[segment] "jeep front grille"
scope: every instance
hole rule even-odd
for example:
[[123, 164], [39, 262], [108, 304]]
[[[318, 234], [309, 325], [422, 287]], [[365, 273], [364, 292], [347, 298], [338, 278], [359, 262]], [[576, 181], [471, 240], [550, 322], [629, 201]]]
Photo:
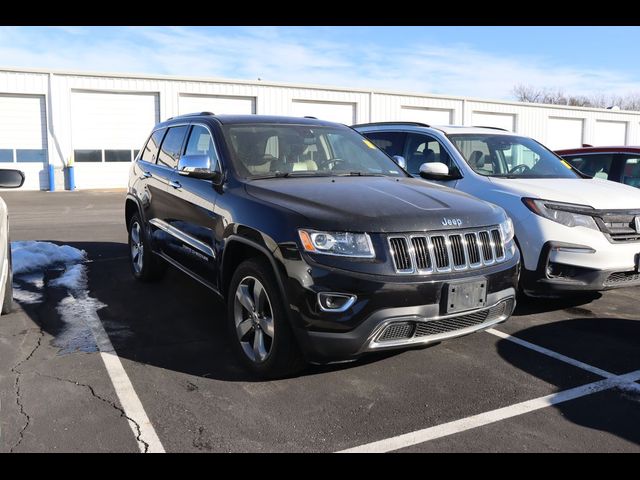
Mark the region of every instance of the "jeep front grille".
[[437, 273], [475, 269], [498, 262], [504, 261], [506, 257], [505, 247], [499, 228], [490, 228], [485, 230], [481, 229], [476, 231], [456, 231], [436, 233], [428, 235], [422, 234], [390, 235], [388, 241], [391, 255], [396, 273], [403, 274], [418, 274]]

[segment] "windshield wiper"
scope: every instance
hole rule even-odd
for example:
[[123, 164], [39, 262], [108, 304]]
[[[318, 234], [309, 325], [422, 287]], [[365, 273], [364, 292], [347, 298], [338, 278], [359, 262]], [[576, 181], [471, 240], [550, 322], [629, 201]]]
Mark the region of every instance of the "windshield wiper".
[[354, 171], [350, 171], [352, 172], [348, 172], [339, 174], [335, 174], [335, 176], [374, 176], [378, 177], [385, 176], [384, 174], [368, 172]]
[[268, 175], [256, 176], [250, 177], [251, 180], [270, 179], [277, 178], [300, 177], [326, 177], [331, 175], [323, 174], [319, 174], [314, 171], [283, 172], [277, 171], [273, 173]]

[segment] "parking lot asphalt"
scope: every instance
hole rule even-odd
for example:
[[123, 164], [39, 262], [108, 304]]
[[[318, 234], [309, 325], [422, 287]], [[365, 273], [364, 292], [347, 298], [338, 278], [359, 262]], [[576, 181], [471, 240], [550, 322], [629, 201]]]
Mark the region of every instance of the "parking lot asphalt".
[[[153, 451], [153, 446], [169, 452], [229, 452], [340, 451], [354, 448], [419, 452], [539, 451], [544, 452], [640, 452], [640, 383], [616, 383], [617, 376], [640, 370], [640, 317], [637, 306], [640, 290], [636, 288], [612, 291], [590, 298], [521, 301], [513, 317], [490, 332], [481, 332], [426, 348], [372, 355], [354, 363], [309, 367], [297, 377], [273, 381], [258, 381], [239, 366], [226, 339], [223, 304], [190, 278], [172, 269], [159, 284], [141, 284], [133, 280], [129, 270], [123, 213], [124, 191], [82, 192], [2, 192], [10, 211], [11, 240], [45, 240], [86, 250], [89, 301], [116, 354], [102, 353], [87, 325], [87, 298], [76, 299], [75, 317], [63, 316], [59, 307], [66, 292], [42, 286], [40, 302], [29, 302], [27, 292], [38, 293], [36, 284], [16, 277], [18, 292], [13, 313], [0, 317], [0, 452]], [[142, 422], [126, 408], [130, 397], [122, 394], [122, 384], [106, 366], [117, 358], [150, 423]], [[149, 431], [157, 435], [158, 443], [149, 440]]]

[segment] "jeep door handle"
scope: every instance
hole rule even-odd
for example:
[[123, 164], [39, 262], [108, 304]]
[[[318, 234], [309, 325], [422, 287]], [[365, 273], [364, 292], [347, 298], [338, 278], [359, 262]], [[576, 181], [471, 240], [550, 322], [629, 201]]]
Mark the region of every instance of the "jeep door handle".
[[151, 178], [153, 176], [151, 172], [147, 171], [143, 171], [142, 176], [141, 178], [146, 179]]
[[175, 189], [180, 189], [182, 186], [180, 182], [176, 181], [171, 181], [170, 180], [169, 185]]

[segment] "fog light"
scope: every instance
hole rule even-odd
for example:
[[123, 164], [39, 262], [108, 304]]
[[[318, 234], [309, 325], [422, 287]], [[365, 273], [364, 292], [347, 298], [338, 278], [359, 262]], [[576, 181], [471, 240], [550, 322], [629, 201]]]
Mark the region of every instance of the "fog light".
[[318, 303], [322, 311], [329, 312], [343, 312], [350, 308], [355, 302], [357, 298], [355, 295], [327, 292], [318, 293]]

